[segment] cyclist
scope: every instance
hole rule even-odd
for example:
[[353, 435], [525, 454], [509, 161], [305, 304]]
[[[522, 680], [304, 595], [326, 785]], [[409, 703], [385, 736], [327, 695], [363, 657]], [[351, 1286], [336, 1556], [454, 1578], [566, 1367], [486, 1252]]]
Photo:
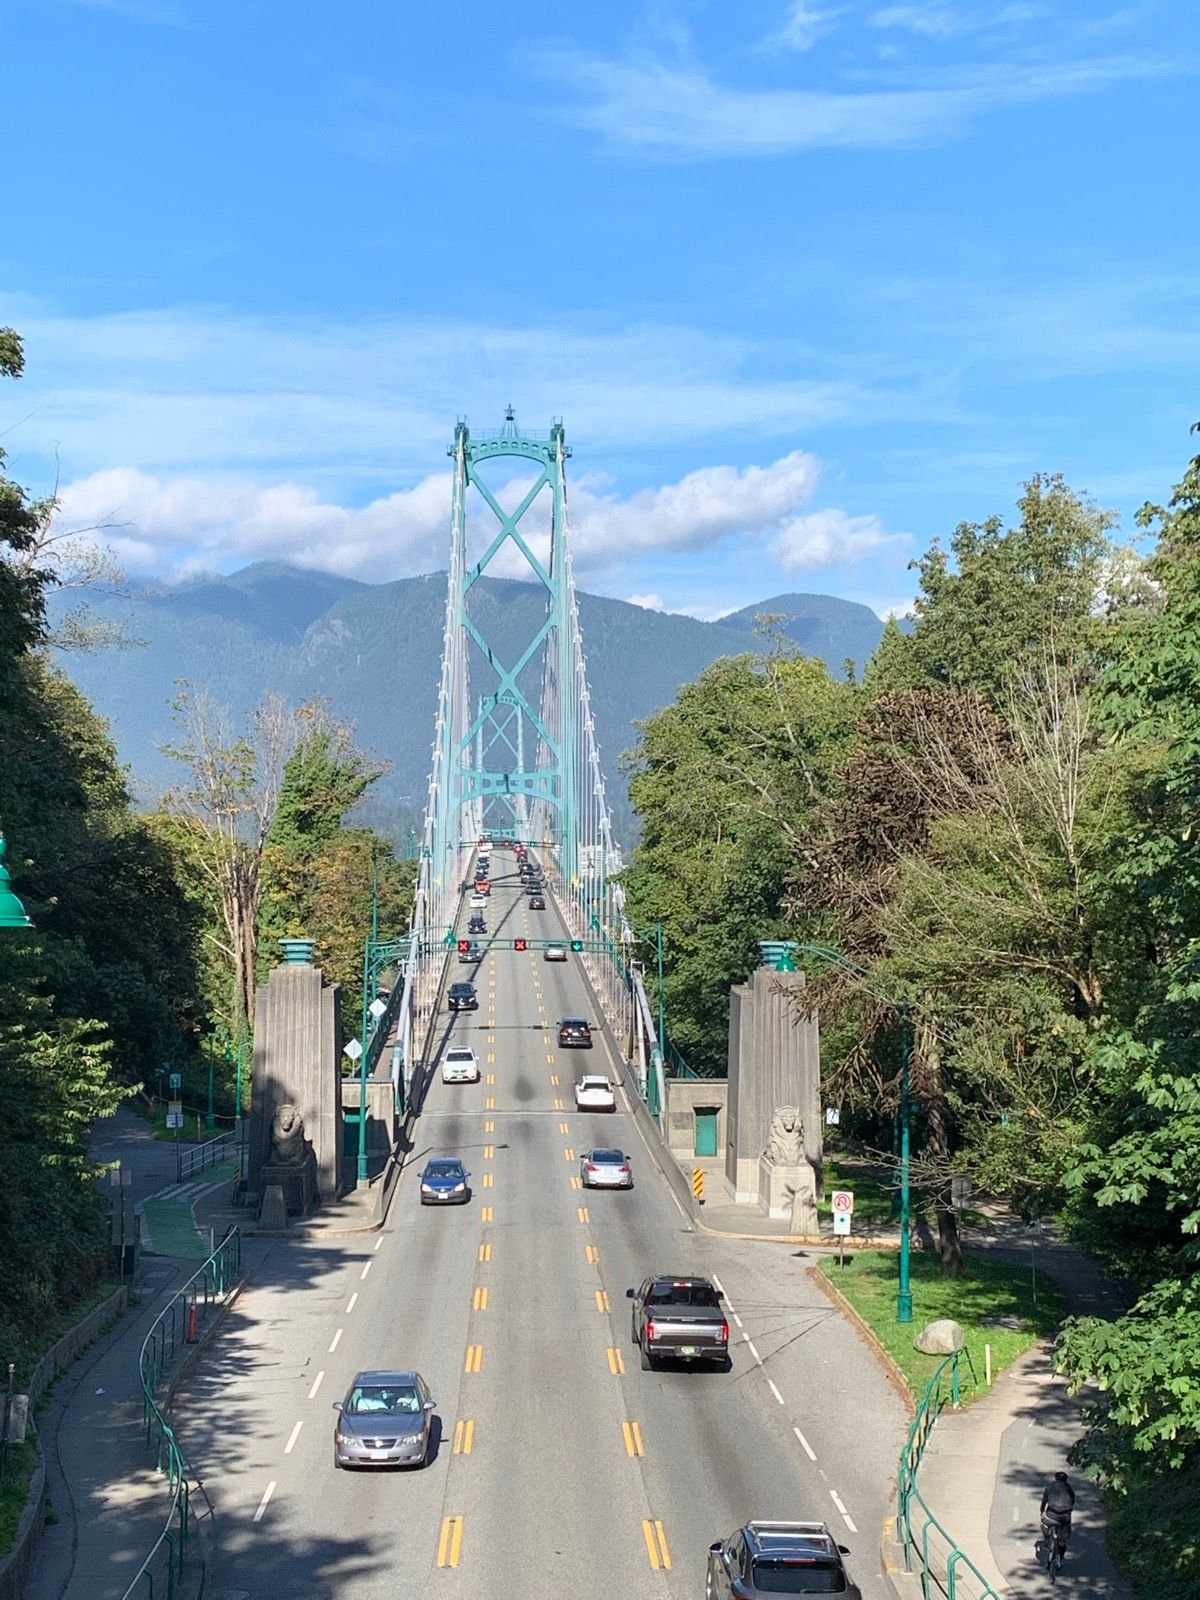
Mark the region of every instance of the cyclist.
[[1060, 1559], [1065, 1555], [1075, 1500], [1075, 1493], [1065, 1472], [1058, 1471], [1044, 1489], [1040, 1506], [1041, 1529], [1044, 1546], [1048, 1549], [1052, 1538], [1056, 1541]]

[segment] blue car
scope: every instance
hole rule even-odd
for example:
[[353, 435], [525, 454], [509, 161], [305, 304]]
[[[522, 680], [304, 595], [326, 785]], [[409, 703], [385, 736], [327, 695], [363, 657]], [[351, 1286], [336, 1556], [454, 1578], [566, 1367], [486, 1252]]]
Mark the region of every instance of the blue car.
[[431, 1158], [420, 1176], [420, 1204], [466, 1204], [470, 1197], [468, 1182], [470, 1174], [458, 1158]]

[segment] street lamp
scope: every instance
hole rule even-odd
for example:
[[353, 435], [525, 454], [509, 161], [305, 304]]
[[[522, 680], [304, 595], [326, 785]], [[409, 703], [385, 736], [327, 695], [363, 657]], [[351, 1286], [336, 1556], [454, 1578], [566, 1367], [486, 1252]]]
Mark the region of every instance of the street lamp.
[[[872, 990], [875, 997], [894, 1009], [899, 1016], [901, 1029], [900, 1149], [899, 1154], [900, 1198], [900, 1222], [899, 1277], [896, 1304], [896, 1320], [898, 1324], [907, 1324], [913, 1321], [913, 1303], [910, 1280], [909, 1219], [910, 1215], [910, 1068], [912, 1022], [910, 1004]], [[791, 947], [823, 960], [858, 978], [868, 977], [870, 973], [834, 949], [814, 944], [797, 943]]]
[[9, 929], [31, 928], [33, 925], [26, 913], [22, 903], [10, 887], [10, 876], [4, 861], [8, 849], [4, 836], [0, 833], [0, 928]]

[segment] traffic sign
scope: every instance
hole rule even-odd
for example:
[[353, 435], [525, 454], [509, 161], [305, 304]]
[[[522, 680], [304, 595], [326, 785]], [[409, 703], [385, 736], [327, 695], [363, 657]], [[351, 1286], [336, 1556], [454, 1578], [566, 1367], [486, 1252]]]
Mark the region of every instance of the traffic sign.
[[378, 997], [373, 1000], [368, 1008], [369, 1014], [377, 1021], [387, 1012], [387, 1003], [381, 998]]
[[850, 1212], [843, 1211], [834, 1213], [834, 1235], [850, 1235], [852, 1218]]
[[182, 1075], [178, 1072], [171, 1072], [169, 1076], [169, 1087], [172, 1091], [176, 1091], [181, 1088], [182, 1080]]
[[582, 952], [584, 947], [582, 939], [572, 939], [570, 942], [570, 948], [572, 952], [577, 953]]
[[848, 1218], [854, 1211], [854, 1196], [852, 1191], [836, 1190], [832, 1192], [831, 1203], [835, 1218], [840, 1214], [845, 1214]]
[[363, 1047], [358, 1039], [351, 1039], [343, 1048], [343, 1053], [352, 1061], [357, 1061], [361, 1056], [363, 1052]]
[[527, 948], [527, 942], [525, 938], [516, 937], [513, 946], [515, 952], [524, 952]]
[[168, 1103], [166, 1119], [166, 1126], [168, 1130], [182, 1129], [183, 1123], [183, 1106], [181, 1101], [173, 1100]]

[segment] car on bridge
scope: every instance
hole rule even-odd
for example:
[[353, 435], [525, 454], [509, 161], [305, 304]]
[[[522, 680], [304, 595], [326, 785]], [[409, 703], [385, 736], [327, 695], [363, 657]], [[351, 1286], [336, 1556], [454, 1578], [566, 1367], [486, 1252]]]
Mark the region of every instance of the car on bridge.
[[754, 1600], [781, 1595], [842, 1595], [847, 1600], [861, 1600], [861, 1590], [849, 1577], [841, 1558], [850, 1552], [838, 1544], [825, 1522], [752, 1521], [737, 1530], [730, 1538], [713, 1543], [709, 1549], [705, 1591], [706, 1600]]
[[488, 931], [485, 917], [478, 913], [470, 917], [467, 930], [468, 934], [476, 934], [485, 933]]
[[576, 1107], [578, 1111], [595, 1111], [616, 1112], [616, 1099], [614, 1089], [606, 1077], [595, 1075], [584, 1075], [577, 1080], [574, 1087], [574, 1092]]
[[624, 1152], [617, 1148], [597, 1147], [582, 1153], [580, 1160], [580, 1179], [583, 1188], [614, 1188], [633, 1189], [633, 1181], [630, 1159]]
[[545, 900], [541, 893], [530, 894], [528, 902], [528, 909], [540, 911], [545, 909]]
[[466, 1204], [471, 1197], [468, 1182], [470, 1175], [462, 1161], [456, 1158], [435, 1158], [428, 1161], [420, 1177], [420, 1204]]
[[466, 981], [452, 983], [449, 989], [447, 999], [449, 1011], [473, 1010], [478, 1008], [478, 997], [474, 984]]
[[548, 962], [567, 962], [567, 951], [565, 945], [558, 943], [551, 943], [546, 946], [543, 953], [543, 961]]
[[472, 941], [458, 950], [458, 960], [460, 964], [478, 964], [483, 958], [483, 948], [477, 943]]
[[702, 1361], [717, 1362], [723, 1369], [728, 1363], [729, 1325], [715, 1287], [705, 1278], [651, 1275], [638, 1288], [625, 1291], [632, 1301], [631, 1338], [641, 1351], [641, 1370], [650, 1370], [657, 1359], [666, 1358], [685, 1362]]
[[424, 1466], [428, 1460], [432, 1419], [435, 1403], [422, 1376], [414, 1370], [367, 1370], [356, 1374], [343, 1400], [333, 1404], [338, 1417], [334, 1430], [333, 1463], [335, 1468], [366, 1466]]
[[485, 908], [488, 903], [488, 896], [477, 889], [471, 895], [469, 899], [469, 905], [471, 909], [478, 909]]
[[586, 1020], [576, 1017], [569, 1017], [561, 1020], [558, 1028], [557, 1039], [559, 1048], [592, 1048], [592, 1037], [590, 1027]]
[[466, 1046], [451, 1046], [443, 1057], [441, 1071], [442, 1081], [447, 1084], [460, 1083], [476, 1083], [480, 1081], [481, 1075], [479, 1064], [472, 1047]]

